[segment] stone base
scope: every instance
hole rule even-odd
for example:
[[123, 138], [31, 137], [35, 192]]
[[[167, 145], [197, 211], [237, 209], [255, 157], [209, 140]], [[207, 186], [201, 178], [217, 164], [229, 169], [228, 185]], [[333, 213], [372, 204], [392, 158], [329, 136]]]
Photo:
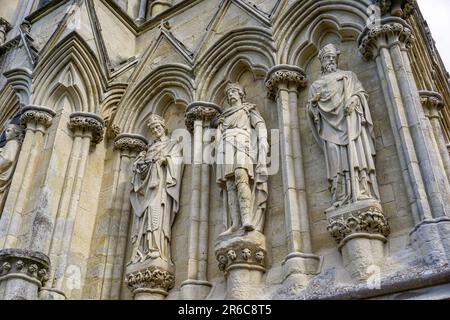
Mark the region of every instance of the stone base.
[[265, 267], [266, 243], [264, 235], [256, 231], [248, 232], [241, 230], [231, 235], [222, 236], [217, 239], [215, 247], [215, 253], [216, 257], [219, 262], [219, 269], [224, 272], [227, 280], [227, 300], [245, 300], [254, 299], [259, 296], [259, 291], [261, 288], [262, 277], [266, 270]]
[[449, 263], [450, 259], [450, 218], [442, 218], [424, 221], [419, 224], [411, 231], [410, 236], [413, 247], [421, 254], [425, 263], [429, 265], [441, 265]]
[[50, 288], [42, 288], [39, 293], [39, 300], [66, 300], [67, 298], [64, 292]]
[[283, 284], [288, 286], [293, 285], [304, 287], [308, 284], [311, 278], [316, 275], [320, 274], [322, 266], [323, 261], [323, 257], [311, 254], [300, 253], [296, 252], [297, 253], [292, 253], [287, 256], [282, 264], [283, 270]]
[[210, 282], [198, 280], [187, 280], [182, 283], [180, 290], [181, 300], [202, 300], [206, 298], [209, 294], [213, 285]]
[[161, 259], [155, 259], [128, 266], [126, 270], [126, 282], [129, 288], [132, 292], [135, 300], [163, 300], [168, 295], [168, 291], [174, 287], [175, 280], [174, 273], [174, 265]]
[[353, 279], [360, 281], [366, 280], [377, 272], [381, 271], [384, 261], [384, 245], [390, 232], [389, 226], [383, 214], [382, 205], [376, 200], [370, 199], [351, 204], [335, 209], [330, 209], [326, 212], [329, 223], [328, 229], [336, 240], [338, 244], [338, 249], [342, 253], [343, 261], [345, 267]]
[[0, 250], [0, 300], [38, 300], [38, 293], [43, 284], [48, 280], [48, 276], [50, 265], [50, 261], [48, 257], [42, 253], [27, 250], [11, 249]]

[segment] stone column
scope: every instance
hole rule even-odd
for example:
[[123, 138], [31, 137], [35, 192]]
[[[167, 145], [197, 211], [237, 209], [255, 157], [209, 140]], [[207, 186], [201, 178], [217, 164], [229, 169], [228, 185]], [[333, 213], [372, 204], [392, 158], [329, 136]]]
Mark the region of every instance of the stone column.
[[114, 172], [113, 185], [107, 209], [109, 220], [107, 252], [104, 275], [106, 279], [103, 280], [102, 297], [103, 300], [120, 299], [120, 290], [125, 277], [124, 274], [126, 251], [129, 234], [128, 233], [131, 213], [130, 200], [131, 177], [133, 161], [139, 153], [146, 150], [148, 142], [145, 138], [139, 135], [131, 134], [121, 134], [116, 137], [114, 144], [114, 148], [117, 152], [119, 157], [116, 162], [116, 166]]
[[66, 171], [64, 185], [64, 192], [61, 197], [59, 204], [59, 211], [53, 235], [53, 241], [50, 250], [50, 256], [53, 261], [55, 269], [51, 277], [51, 288], [57, 290], [64, 291], [65, 272], [70, 256], [70, 248], [72, 240], [75, 222], [77, 216], [82, 188], [91, 144], [95, 145], [99, 143], [103, 140], [104, 130], [104, 121], [97, 114], [80, 112], [71, 114], [68, 126], [73, 135], [73, 141], [68, 165]]
[[22, 215], [28, 201], [28, 197], [32, 183], [38, 164], [38, 158], [44, 149], [44, 139], [48, 129], [52, 123], [55, 112], [49, 108], [36, 106], [29, 106], [22, 109], [21, 121], [26, 127], [26, 131], [24, 140], [10, 188], [3, 212], [0, 221], [0, 249], [13, 248], [17, 247], [17, 240], [22, 228]]
[[137, 23], [144, 23], [146, 20], [146, 15], [148, 3], [148, 0], [140, 0], [139, 14], [137, 19], [136, 20]]
[[364, 30], [359, 39], [360, 49], [366, 60], [376, 60], [379, 73], [399, 156], [404, 174], [404, 180], [416, 225], [411, 234], [413, 244], [422, 254], [426, 263], [445, 263], [450, 253], [449, 240], [444, 235], [450, 227], [450, 188], [441, 157], [440, 151], [436, 146], [433, 135], [433, 130], [424, 112], [418, 90], [413, 75], [407, 50], [412, 46], [414, 38], [411, 27], [401, 18], [388, 17], [380, 20], [380, 26], [371, 27]]
[[48, 276], [50, 265], [50, 261], [48, 257], [41, 253], [32, 251], [15, 249], [5, 249], [0, 251], [0, 300], [38, 300], [38, 292], [43, 285], [48, 280]]
[[11, 30], [12, 26], [10, 25], [8, 21], [7, 21], [3, 18], [0, 17], [0, 46], [2, 46], [6, 41], [6, 37], [7, 33]]
[[305, 178], [303, 163], [302, 145], [300, 131], [298, 109], [298, 99], [299, 91], [305, 88], [307, 80], [304, 71], [299, 67], [287, 65], [279, 65], [274, 67], [269, 71], [266, 81], [266, 85], [269, 92], [269, 97], [277, 101], [279, 121], [279, 125], [281, 132], [280, 137], [283, 180], [283, 188], [285, 207], [285, 216], [288, 248], [289, 252], [283, 263], [284, 280], [305, 286], [311, 276], [320, 273], [322, 259], [312, 253], [312, 249], [306, 193]]
[[209, 128], [212, 119], [220, 113], [220, 109], [217, 105], [206, 102], [194, 102], [188, 106], [185, 117], [187, 129], [193, 133], [194, 137], [193, 150], [192, 177], [190, 218], [189, 241], [188, 280], [184, 281], [181, 286], [181, 295], [184, 300], [195, 300], [204, 299], [209, 293], [212, 286], [207, 279], [208, 238], [209, 230], [209, 206], [210, 184], [210, 165], [204, 161], [203, 157], [204, 151], [204, 142], [207, 143], [210, 141], [204, 141], [204, 128]]
[[424, 91], [420, 91], [419, 93], [426, 117], [429, 119], [430, 124], [433, 131], [436, 147], [440, 152], [443, 164], [442, 164], [445, 169], [446, 175], [450, 180], [450, 158], [448, 152], [447, 146], [445, 142], [443, 130], [441, 124], [441, 116], [440, 112], [444, 107], [442, 95], [436, 92]]

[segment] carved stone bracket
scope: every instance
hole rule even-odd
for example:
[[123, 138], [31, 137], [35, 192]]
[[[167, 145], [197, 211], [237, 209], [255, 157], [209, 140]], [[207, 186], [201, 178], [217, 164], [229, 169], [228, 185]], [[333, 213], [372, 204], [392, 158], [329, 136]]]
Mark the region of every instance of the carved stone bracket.
[[266, 271], [265, 266], [266, 249], [265, 246], [265, 236], [257, 232], [253, 232], [245, 236], [232, 238], [233, 239], [217, 239], [215, 252], [216, 258], [219, 263], [219, 269], [227, 274], [230, 270], [243, 267], [249, 269], [258, 270], [264, 272]]
[[374, 203], [360, 208], [356, 208], [344, 214], [339, 214], [329, 219], [328, 230], [335, 239], [338, 244], [340, 249], [345, 245], [348, 240], [356, 236], [373, 235], [383, 240], [390, 234], [390, 229], [387, 220], [384, 216], [380, 205]]
[[387, 47], [388, 48], [395, 44], [400, 43], [404, 49], [409, 49], [414, 42], [415, 38], [412, 32], [412, 28], [401, 18], [386, 18], [381, 20], [380, 21], [380, 25], [365, 29], [358, 39], [359, 49], [361, 53], [366, 61], [372, 61], [378, 54], [378, 50], [383, 47]]
[[95, 114], [91, 113], [73, 113], [70, 117], [69, 128], [72, 132], [77, 133], [83, 133], [88, 132], [92, 134], [92, 143], [96, 144], [100, 143], [103, 139], [105, 126], [104, 120], [99, 116]]
[[405, 19], [412, 15], [414, 11], [415, 5], [415, 0], [371, 0], [374, 4], [380, 7], [380, 11], [381, 15], [390, 15], [400, 17]]
[[6, 249], [0, 251], [0, 282], [12, 278], [20, 278], [35, 283], [40, 289], [49, 279], [49, 275], [50, 261], [48, 257], [41, 253], [32, 251], [15, 249]]
[[424, 107], [425, 115], [429, 118], [440, 118], [440, 116], [439, 112], [443, 109], [444, 105], [442, 95], [436, 92], [426, 91], [419, 91], [419, 93], [423, 107]]
[[174, 274], [170, 272], [160, 268], [156, 266], [150, 266], [143, 270], [127, 274], [126, 283], [129, 288], [135, 295], [139, 293], [146, 292], [161, 294], [165, 296], [167, 295], [167, 292], [173, 288], [175, 283], [175, 279]]
[[185, 123], [188, 130], [192, 132], [194, 129], [194, 122], [197, 120], [201, 120], [205, 123], [209, 123], [222, 112], [220, 107], [213, 103], [205, 102], [198, 101], [190, 104], [187, 108], [185, 116]]
[[46, 107], [38, 106], [27, 106], [22, 109], [21, 121], [23, 125], [26, 125], [27, 127], [34, 126], [36, 127], [41, 126], [46, 129], [50, 127], [53, 119], [56, 114], [52, 109]]
[[279, 65], [272, 68], [269, 72], [266, 79], [266, 86], [268, 90], [270, 99], [275, 100], [278, 92], [279, 86], [282, 83], [290, 84], [294, 84], [298, 86], [298, 88], [305, 88], [307, 84], [306, 74], [302, 68], [294, 66], [288, 65]]
[[127, 152], [139, 154], [141, 152], [146, 150], [148, 145], [148, 141], [142, 136], [133, 134], [121, 134], [119, 135], [118, 135], [114, 142], [114, 147], [115, 149], [120, 151], [121, 152]]

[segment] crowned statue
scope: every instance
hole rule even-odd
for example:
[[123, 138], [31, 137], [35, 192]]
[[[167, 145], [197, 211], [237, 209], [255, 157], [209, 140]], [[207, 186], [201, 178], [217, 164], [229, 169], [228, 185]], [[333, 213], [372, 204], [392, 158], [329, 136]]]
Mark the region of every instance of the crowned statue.
[[148, 149], [140, 154], [134, 163], [131, 196], [131, 202], [134, 220], [132, 231], [132, 255], [130, 264], [134, 264], [152, 260], [160, 259], [172, 265], [171, 254], [171, 230], [179, 207], [183, 161], [182, 149], [178, 141], [173, 140], [169, 137], [164, 119], [157, 115], [151, 115], [148, 125], [154, 138], [153, 142]]
[[337, 208], [349, 204], [364, 200], [380, 200], [374, 160], [375, 154], [373, 123], [370, 112], [368, 101], [368, 95], [355, 73], [338, 69], [338, 61], [340, 53], [333, 44], [329, 44], [320, 51], [319, 57], [322, 67], [322, 73], [319, 79], [313, 83], [310, 89], [308, 106], [309, 120], [314, 136], [325, 154], [326, 168], [332, 196], [333, 208]]

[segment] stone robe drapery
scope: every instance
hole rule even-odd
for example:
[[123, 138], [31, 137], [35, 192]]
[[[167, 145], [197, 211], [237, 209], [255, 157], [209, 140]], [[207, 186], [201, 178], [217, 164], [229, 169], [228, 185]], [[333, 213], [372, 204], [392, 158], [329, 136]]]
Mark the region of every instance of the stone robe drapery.
[[[176, 214], [179, 210], [179, 205], [181, 185], [181, 180], [183, 169], [183, 157], [179, 142], [168, 139], [164, 141], [158, 141], [151, 145], [147, 152], [143, 152], [137, 159], [134, 165], [134, 174], [132, 184], [132, 190], [130, 198], [134, 215], [133, 231], [132, 236], [136, 238], [133, 248], [132, 258], [132, 262], [141, 262], [151, 258], [157, 258], [150, 256], [155, 253], [159, 253], [160, 258], [167, 262], [171, 263], [170, 243], [171, 241], [171, 230]], [[158, 164], [157, 160], [164, 158], [168, 163], [165, 165]], [[141, 261], [134, 261], [139, 257], [141, 257]], [[148, 166], [142, 170], [144, 164]]]
[[9, 140], [3, 148], [0, 149], [0, 215], [1, 215], [6, 198], [11, 182], [15, 169], [19, 153], [21, 147], [20, 143], [16, 140]]
[[[260, 152], [259, 144], [262, 132], [257, 131], [258, 126], [262, 126], [264, 131], [265, 137], [267, 139], [267, 132], [264, 120], [257, 110], [255, 105], [247, 103], [243, 103], [240, 107], [229, 107], [218, 119], [218, 127], [216, 153], [217, 175], [217, 182], [225, 191], [227, 180], [234, 179], [234, 174], [237, 169], [245, 169], [249, 176], [252, 189], [252, 218], [251, 222], [255, 227], [256, 230], [262, 232], [264, 224], [264, 216], [268, 195], [268, 180], [267, 155]], [[228, 196], [227, 192], [223, 192], [223, 206], [225, 221], [225, 225], [230, 228], [231, 214], [228, 204]]]
[[[310, 101], [317, 100], [317, 104], [311, 101], [308, 108], [310, 124], [316, 139], [324, 151], [327, 168], [327, 173], [333, 197], [333, 204], [336, 208], [347, 203], [372, 198], [379, 199], [378, 187], [375, 175], [374, 157], [376, 153], [374, 143], [373, 124], [368, 104], [368, 96], [361, 83], [353, 72], [337, 70], [339, 71], [324, 75], [311, 86], [309, 95]], [[347, 116], [346, 109], [355, 97], [357, 101], [355, 110]]]

